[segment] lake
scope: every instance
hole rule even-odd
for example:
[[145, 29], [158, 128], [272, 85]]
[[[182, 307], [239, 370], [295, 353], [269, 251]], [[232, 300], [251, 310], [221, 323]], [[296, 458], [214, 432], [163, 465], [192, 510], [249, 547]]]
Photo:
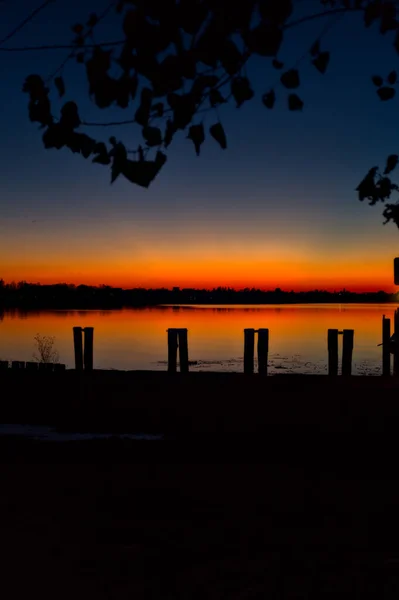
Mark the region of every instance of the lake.
[[119, 310], [45, 311], [23, 312], [15, 310], [5, 312], [0, 322], [0, 360], [30, 361], [35, 348], [33, 339], [36, 334], [55, 336], [55, 345], [60, 355], [60, 361], [73, 369], [74, 363], [72, 327], [77, 326], [94, 326], [94, 367], [104, 369], [167, 369], [167, 328], [188, 328], [189, 360], [198, 362], [190, 370], [243, 371], [243, 329], [248, 328], [270, 328], [269, 373], [305, 373], [322, 374], [327, 372], [327, 332], [328, 328], [354, 329], [353, 374], [381, 375], [381, 347], [376, 346], [381, 342], [382, 316], [390, 317], [392, 330], [394, 311], [398, 304], [321, 304], [307, 305], [198, 306], [136, 308]]

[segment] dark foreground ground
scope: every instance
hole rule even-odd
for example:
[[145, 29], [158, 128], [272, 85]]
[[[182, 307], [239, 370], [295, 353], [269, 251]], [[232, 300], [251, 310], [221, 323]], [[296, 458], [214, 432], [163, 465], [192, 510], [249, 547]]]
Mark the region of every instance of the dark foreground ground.
[[165, 372], [126, 372], [110, 371], [46, 373], [8, 370], [0, 374], [0, 423], [35, 423], [52, 425], [64, 430], [164, 433], [169, 438], [216, 436], [231, 435], [291, 435], [300, 431], [302, 435], [320, 432], [351, 433], [355, 431], [397, 432], [399, 423], [399, 378], [303, 376], [294, 375], [266, 377], [231, 373], [209, 373], [169, 374]]
[[233, 599], [320, 599], [399, 598], [399, 489], [397, 472], [387, 473], [384, 466], [369, 460], [350, 463], [318, 460], [319, 447], [304, 461], [297, 439], [281, 459], [278, 448], [254, 446], [239, 459], [234, 452], [228, 460], [212, 447], [202, 451], [202, 460], [183, 444], [174, 444], [174, 459], [167, 442], [126, 443], [118, 441], [63, 444], [9, 440], [1, 442], [0, 546], [2, 598], [81, 599]]
[[[73, 373], [19, 377], [7, 373], [2, 381], [0, 405], [1, 423], [46, 422], [65, 430], [160, 431], [173, 441], [135, 442], [114, 437], [106, 441], [58, 443], [6, 437], [0, 438], [0, 592], [2, 598], [85, 599], [265, 599], [399, 599], [399, 476], [397, 443], [399, 386], [394, 379], [355, 378], [351, 380], [295, 377], [266, 379], [206, 374], [191, 375], [94, 373], [83, 377]], [[389, 452], [386, 448], [387, 440], [394, 440]]]

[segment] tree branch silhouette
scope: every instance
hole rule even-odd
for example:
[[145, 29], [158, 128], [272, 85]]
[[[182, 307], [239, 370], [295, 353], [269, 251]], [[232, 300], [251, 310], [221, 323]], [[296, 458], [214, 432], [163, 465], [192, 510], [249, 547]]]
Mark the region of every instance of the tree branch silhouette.
[[0, 47], [5, 43], [11, 39], [25, 27], [30, 21], [50, 4], [57, 0], [46, 0], [40, 5], [25, 18], [12, 30], [3, 38], [0, 41]]
[[[29, 118], [43, 129], [44, 148], [67, 148], [111, 169], [111, 183], [121, 175], [137, 185], [148, 187], [167, 161], [166, 151], [176, 134], [185, 131], [198, 156], [207, 138], [213, 138], [223, 150], [227, 148], [227, 137], [220, 119], [223, 105], [234, 99], [237, 109], [254, 98], [255, 93], [245, 68], [248, 61], [255, 55], [269, 61], [279, 73], [275, 85], [262, 92], [261, 101], [269, 111], [277, 104], [276, 85], [283, 88], [282, 97], [289, 111], [301, 112], [306, 104], [298, 91], [302, 84], [299, 66], [307, 56], [315, 69], [323, 75], [327, 72], [331, 53], [320, 46], [325, 35], [337, 21], [347, 14], [356, 13], [362, 16], [365, 29], [378, 24], [381, 35], [392, 34], [394, 51], [399, 54], [399, 37], [398, 2], [391, 0], [320, 0], [323, 10], [293, 20], [294, 0], [238, 0], [234, 3], [222, 0], [114, 0], [99, 16], [92, 14], [85, 25], [79, 24], [72, 27], [75, 36], [68, 55], [58, 68], [44, 81], [38, 74], [27, 77], [23, 90], [29, 97]], [[63, 104], [59, 118], [53, 115], [49, 86], [56, 88], [61, 99], [67, 90], [62, 75], [65, 64], [72, 58], [85, 67], [91, 101], [102, 111], [115, 106], [129, 110], [136, 104], [135, 112], [127, 120], [93, 121], [81, 119], [77, 103], [70, 101]], [[289, 69], [278, 59], [286, 31], [310, 22], [327, 18], [328, 22], [307, 51]], [[399, 188], [387, 176], [397, 165], [396, 155], [391, 155], [382, 174], [374, 167], [357, 188], [360, 200], [368, 199], [371, 205], [389, 199]], [[98, 141], [79, 131], [80, 127], [106, 128], [132, 125], [141, 127], [141, 136], [136, 149], [127, 150], [124, 144], [112, 136], [108, 142]], [[114, 7], [120, 16], [123, 40], [98, 44], [85, 44], [96, 26]], [[395, 97], [398, 78], [394, 70], [386, 77], [372, 76], [378, 98], [385, 103]], [[208, 111], [215, 111], [216, 120], [206, 133], [202, 122], [196, 123], [197, 116]], [[385, 221], [394, 221], [399, 227], [399, 209], [396, 204], [387, 204], [384, 213]], [[137, 160], [129, 160], [128, 153], [136, 153]]]

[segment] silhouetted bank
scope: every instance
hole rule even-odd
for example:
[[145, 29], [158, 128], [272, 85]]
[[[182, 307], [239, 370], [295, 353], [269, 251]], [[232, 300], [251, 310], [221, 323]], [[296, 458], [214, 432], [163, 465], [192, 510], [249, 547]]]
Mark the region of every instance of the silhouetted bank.
[[113, 308], [153, 306], [167, 304], [185, 305], [190, 304], [225, 304], [229, 305], [262, 304], [334, 303], [374, 303], [397, 302], [399, 296], [382, 291], [357, 293], [345, 290], [331, 292], [323, 290], [315, 290], [304, 292], [285, 291], [278, 288], [274, 290], [266, 291], [248, 288], [241, 290], [219, 287], [211, 290], [186, 288], [158, 289], [149, 289], [139, 288], [129, 289], [115, 288], [105, 285], [95, 286], [63, 284], [45, 285], [23, 282], [6, 284], [0, 279], [0, 307], [4, 309], [11, 308], [65, 308]]

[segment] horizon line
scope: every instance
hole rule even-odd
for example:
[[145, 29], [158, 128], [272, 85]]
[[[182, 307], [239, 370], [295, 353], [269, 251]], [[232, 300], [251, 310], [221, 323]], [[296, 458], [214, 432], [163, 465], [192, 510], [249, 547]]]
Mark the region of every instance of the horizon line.
[[151, 291], [165, 291], [178, 293], [186, 291], [209, 292], [229, 292], [238, 293], [242, 292], [249, 293], [259, 292], [264, 293], [302, 294], [319, 292], [317, 293], [340, 294], [344, 293], [360, 295], [365, 294], [374, 294], [383, 293], [389, 295], [397, 295], [399, 291], [387, 291], [383, 289], [374, 290], [352, 291], [344, 287], [331, 289], [325, 288], [318, 288], [298, 290], [292, 289], [285, 289], [278, 287], [272, 288], [258, 288], [245, 286], [240, 288], [227, 286], [216, 286], [212, 288], [200, 287], [182, 287], [178, 286], [164, 287], [130, 287], [114, 286], [107, 284], [92, 284], [59, 282], [55, 283], [30, 282], [25, 280], [16, 281], [14, 280], [6, 282], [4, 279], [0, 278], [0, 282], [5, 286], [9, 286], [13, 285], [18, 286], [24, 285], [31, 286], [47, 287], [66, 286], [72, 288], [85, 287], [97, 289], [102, 289], [107, 288], [115, 290], [130, 291], [138, 290]]

